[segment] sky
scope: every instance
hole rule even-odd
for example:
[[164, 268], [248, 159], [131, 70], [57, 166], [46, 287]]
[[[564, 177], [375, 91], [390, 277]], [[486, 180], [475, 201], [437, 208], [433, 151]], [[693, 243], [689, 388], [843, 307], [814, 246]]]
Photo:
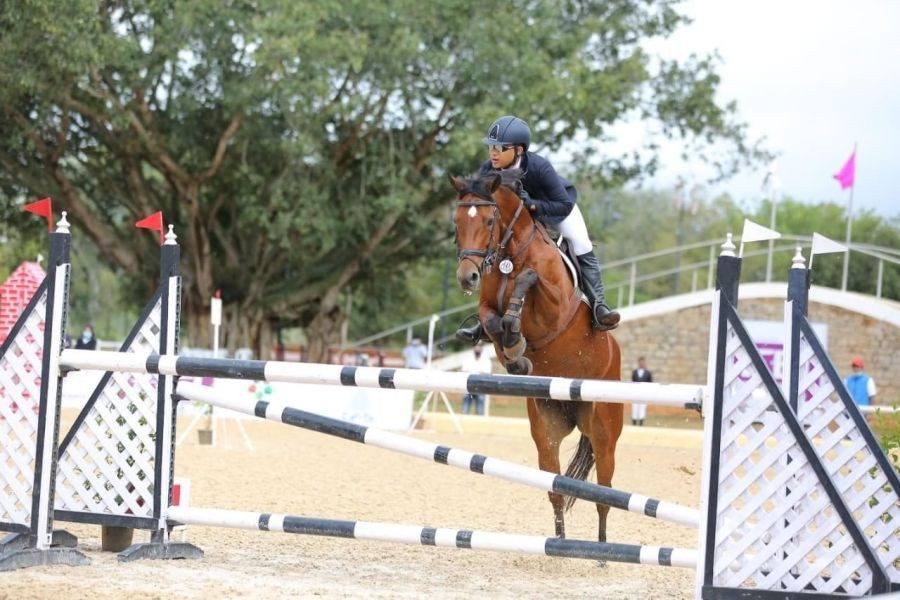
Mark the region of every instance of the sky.
[[[749, 139], [767, 138], [766, 148], [780, 155], [774, 164], [781, 182], [781, 196], [809, 203], [832, 201], [848, 206], [851, 190], [842, 191], [832, 176], [838, 172], [858, 144], [852, 211], [870, 209], [885, 217], [900, 217], [900, 34], [900, 0], [687, 0], [679, 9], [695, 21], [651, 49], [671, 58], [683, 58], [691, 53], [706, 54], [716, 49], [721, 56], [719, 102], [736, 101], [740, 119], [748, 125]], [[665, 143], [661, 154], [663, 168], [645, 187], [673, 187], [681, 176], [695, 182], [709, 178], [702, 165], [683, 162], [678, 145]], [[725, 191], [738, 201], [757, 203], [764, 195], [761, 187], [769, 166], [763, 166], [757, 171], [745, 171], [721, 184], [702, 190], [709, 198]], [[622, 128], [619, 144], [625, 150], [646, 136], [638, 124]]]

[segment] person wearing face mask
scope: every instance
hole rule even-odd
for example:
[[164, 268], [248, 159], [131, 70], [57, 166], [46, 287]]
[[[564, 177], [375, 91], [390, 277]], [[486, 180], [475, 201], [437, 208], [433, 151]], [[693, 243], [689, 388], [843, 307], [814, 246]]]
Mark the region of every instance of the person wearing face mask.
[[75, 349], [90, 350], [96, 350], [97, 346], [97, 342], [91, 324], [85, 325], [81, 334], [76, 343]]

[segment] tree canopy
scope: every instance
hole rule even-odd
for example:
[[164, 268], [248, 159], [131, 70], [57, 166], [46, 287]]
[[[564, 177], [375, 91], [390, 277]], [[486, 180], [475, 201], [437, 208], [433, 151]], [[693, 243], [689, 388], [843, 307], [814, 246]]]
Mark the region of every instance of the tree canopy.
[[[50, 195], [70, 216], [75, 237], [85, 234], [133, 290], [147, 290], [157, 276], [153, 236], [135, 231], [133, 222], [159, 209], [178, 234], [183, 254], [184, 296], [189, 338], [206, 339], [209, 300], [219, 288], [225, 302], [225, 342], [267, 352], [275, 326], [304, 326], [316, 357], [340, 327], [348, 291], [363, 313], [396, 292], [411, 264], [448, 252], [447, 202], [452, 196], [444, 174], [472, 172], [484, 153], [480, 141], [488, 124], [500, 114], [515, 113], [528, 120], [541, 149], [555, 149], [578, 130], [602, 146], [611, 125], [625, 118], [654, 119], [666, 135], [708, 147], [728, 147], [727, 157], [708, 155], [725, 173], [760, 156], [729, 104], [719, 102], [714, 58], [697, 56], [681, 63], [645, 53], [643, 40], [668, 35], [687, 23], [671, 0], [571, 0], [556, 2], [511, 0], [501, 6], [472, 1], [192, 0], [69, 1], [33, 0], [0, 4], [0, 195], [16, 200]], [[623, 182], [655, 167], [653, 147], [624, 156], [584, 155], [604, 185]]]

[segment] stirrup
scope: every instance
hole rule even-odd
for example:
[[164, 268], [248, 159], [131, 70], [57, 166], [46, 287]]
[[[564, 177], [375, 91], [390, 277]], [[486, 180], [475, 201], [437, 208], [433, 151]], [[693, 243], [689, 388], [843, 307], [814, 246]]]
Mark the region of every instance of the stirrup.
[[474, 326], [468, 327], [462, 327], [457, 330], [455, 335], [458, 340], [469, 343], [473, 345], [477, 344], [480, 340], [484, 339], [484, 329], [480, 322], [477, 322]]

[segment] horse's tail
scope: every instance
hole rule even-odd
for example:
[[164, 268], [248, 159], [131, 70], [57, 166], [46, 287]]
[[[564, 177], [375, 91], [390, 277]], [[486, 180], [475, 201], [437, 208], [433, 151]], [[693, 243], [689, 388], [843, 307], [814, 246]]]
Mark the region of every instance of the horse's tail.
[[[570, 461], [566, 471], [565, 476], [581, 480], [586, 480], [595, 462], [592, 446], [589, 438], [582, 434], [579, 441], [578, 447]], [[570, 496], [566, 497], [565, 510], [570, 510], [576, 500], [576, 496]]]

